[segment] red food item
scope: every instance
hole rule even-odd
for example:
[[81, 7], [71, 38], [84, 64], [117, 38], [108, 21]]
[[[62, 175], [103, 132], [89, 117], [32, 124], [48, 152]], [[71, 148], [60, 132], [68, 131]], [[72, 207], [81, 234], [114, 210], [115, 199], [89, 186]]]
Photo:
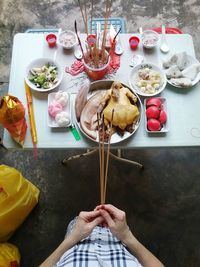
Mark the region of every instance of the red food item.
[[159, 118], [160, 112], [159, 108], [155, 106], [151, 106], [147, 108], [146, 111], [146, 115], [148, 119], [153, 118]]
[[159, 121], [156, 119], [152, 118], [148, 120], [147, 123], [147, 127], [149, 131], [160, 131], [161, 129], [161, 125]]
[[167, 119], [167, 115], [165, 111], [163, 110], [161, 110], [160, 113], [159, 120], [161, 124], [162, 124], [166, 123]]
[[161, 108], [161, 100], [158, 98], [151, 98], [146, 101], [146, 105], [147, 107], [151, 106], [155, 106], [159, 108], [160, 106]]

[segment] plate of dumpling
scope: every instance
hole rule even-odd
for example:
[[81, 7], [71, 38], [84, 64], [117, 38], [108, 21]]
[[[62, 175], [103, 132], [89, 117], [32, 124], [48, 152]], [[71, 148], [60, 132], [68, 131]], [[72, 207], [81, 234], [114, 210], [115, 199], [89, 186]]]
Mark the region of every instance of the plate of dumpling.
[[143, 63], [135, 66], [132, 70], [129, 76], [129, 83], [132, 89], [138, 94], [145, 97], [158, 95], [159, 94], [163, 91], [165, 87], [167, 82], [165, 72], [160, 68], [158, 66], [151, 63]]
[[163, 62], [163, 67], [165, 71], [167, 78], [168, 83], [178, 88], [188, 88], [194, 86], [200, 79], [200, 65], [199, 61], [195, 58], [189, 55], [184, 51], [183, 52], [177, 53], [172, 54], [169, 58], [164, 61]]
[[[81, 131], [85, 136], [94, 141], [97, 142], [104, 140], [107, 144], [110, 137], [110, 144], [118, 143], [128, 138], [134, 134], [138, 128], [140, 124], [142, 109], [142, 104], [137, 94], [136, 94], [126, 85], [118, 81], [102, 80], [91, 83], [88, 92], [86, 102], [81, 91], [76, 98], [75, 103], [75, 109], [77, 121]], [[87, 90], [83, 85], [84, 91], [88, 91]]]
[[71, 124], [71, 115], [70, 98], [70, 94], [64, 91], [59, 91], [57, 92], [48, 94], [48, 126], [52, 128], [69, 127]]

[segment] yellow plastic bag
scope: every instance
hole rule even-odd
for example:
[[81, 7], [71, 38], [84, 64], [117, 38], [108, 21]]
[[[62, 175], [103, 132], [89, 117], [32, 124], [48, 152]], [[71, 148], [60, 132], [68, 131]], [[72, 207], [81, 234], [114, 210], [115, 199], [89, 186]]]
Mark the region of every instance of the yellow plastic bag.
[[15, 169], [5, 165], [0, 165], [0, 242], [3, 242], [7, 241], [17, 228], [21, 224], [31, 211], [38, 201], [39, 193], [39, 189], [36, 187], [23, 177], [21, 173]]
[[20, 265], [20, 255], [19, 251], [17, 247], [9, 243], [0, 243], [0, 267], [19, 267]]

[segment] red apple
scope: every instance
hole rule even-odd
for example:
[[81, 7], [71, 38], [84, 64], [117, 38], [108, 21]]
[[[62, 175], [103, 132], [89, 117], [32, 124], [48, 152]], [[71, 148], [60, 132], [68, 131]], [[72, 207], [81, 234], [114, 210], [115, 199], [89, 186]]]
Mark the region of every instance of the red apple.
[[146, 105], [147, 107], [151, 106], [155, 106], [159, 108], [160, 106], [161, 108], [161, 100], [158, 98], [150, 98], [146, 100]]
[[152, 118], [148, 120], [147, 123], [147, 127], [149, 131], [160, 131], [161, 129], [161, 125], [159, 121], [156, 119]]
[[160, 111], [158, 107], [154, 106], [151, 106], [147, 108], [146, 111], [146, 115], [148, 119], [153, 118], [158, 118], [160, 114]]
[[159, 120], [161, 124], [162, 124], [166, 123], [167, 119], [167, 115], [165, 111], [163, 110], [161, 110], [160, 113]]

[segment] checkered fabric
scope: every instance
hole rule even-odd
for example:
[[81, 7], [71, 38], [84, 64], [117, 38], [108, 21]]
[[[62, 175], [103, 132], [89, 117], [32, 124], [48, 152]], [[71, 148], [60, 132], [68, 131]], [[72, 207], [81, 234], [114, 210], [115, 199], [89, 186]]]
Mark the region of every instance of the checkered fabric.
[[[101, 267], [142, 267], [138, 261], [124, 246], [117, 238], [113, 236], [109, 229], [100, 227], [97, 226], [87, 238], [83, 240], [66, 252], [64, 254], [59, 261], [55, 266], [56, 267]], [[68, 225], [67, 235], [70, 233], [76, 220], [74, 220]]]

